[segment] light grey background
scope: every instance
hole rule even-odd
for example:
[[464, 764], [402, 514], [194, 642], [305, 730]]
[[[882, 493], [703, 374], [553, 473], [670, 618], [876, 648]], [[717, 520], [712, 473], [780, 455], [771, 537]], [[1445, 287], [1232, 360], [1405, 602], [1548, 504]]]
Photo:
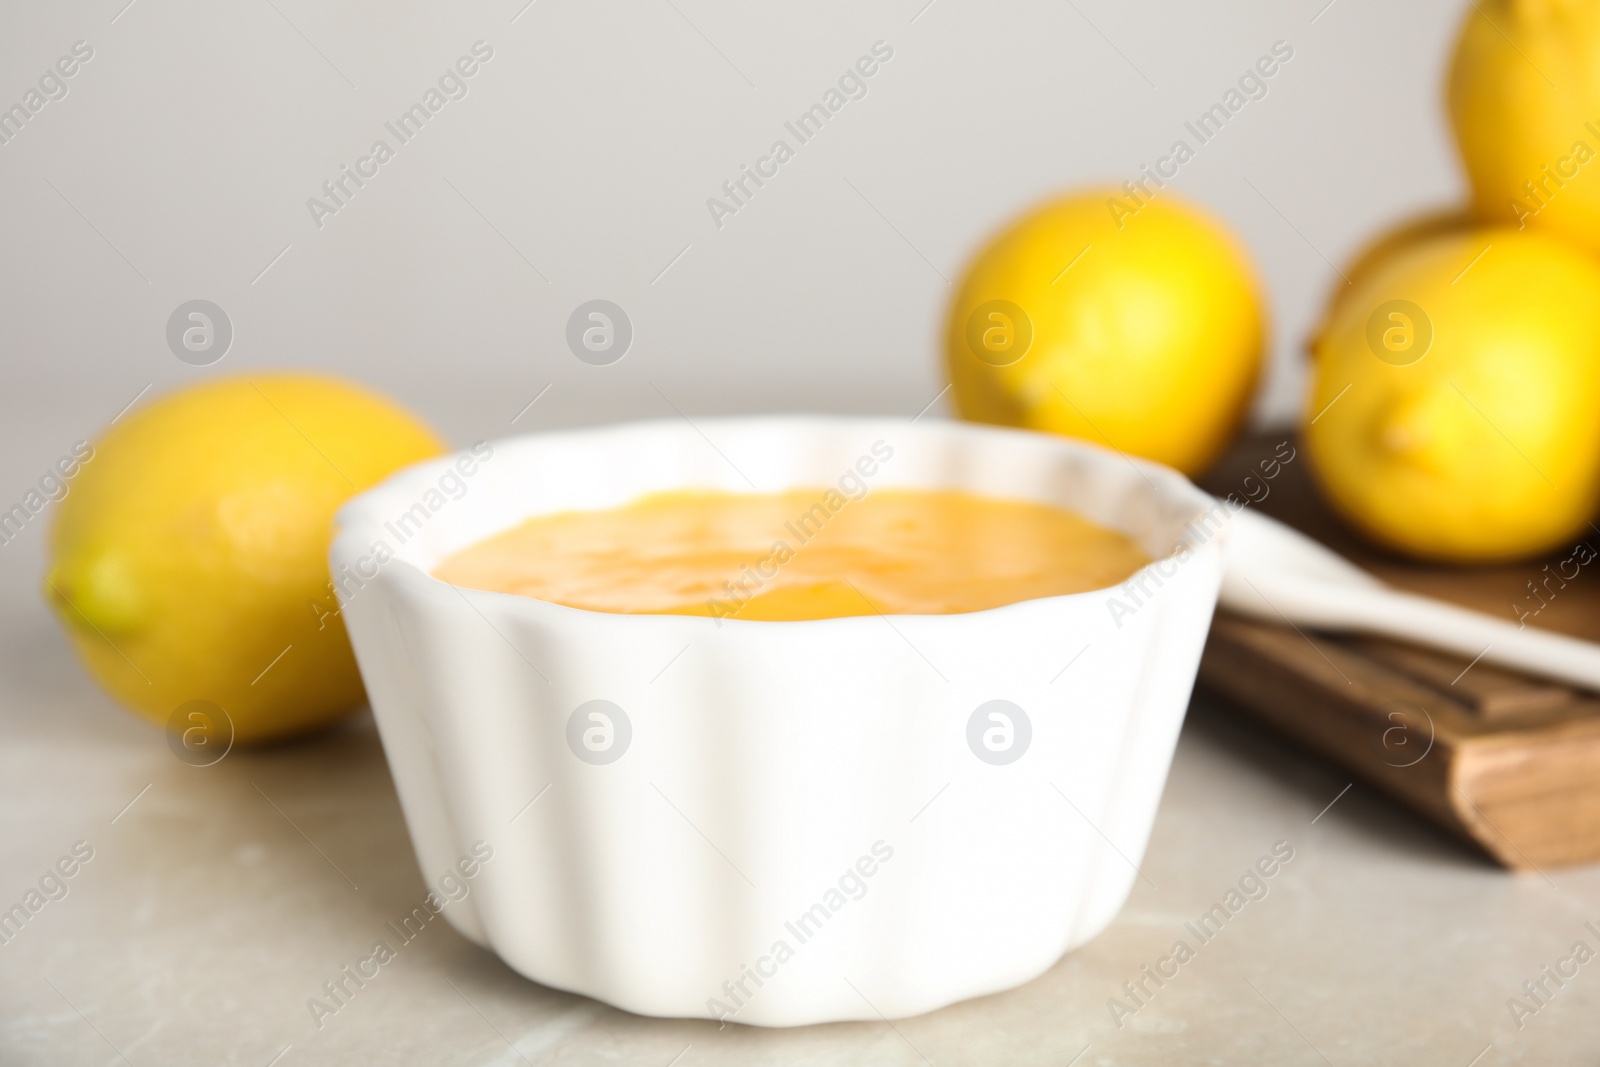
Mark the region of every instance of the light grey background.
[[[1275, 350], [1259, 413], [1288, 419], [1299, 405], [1301, 344], [1339, 263], [1377, 228], [1412, 211], [1458, 199], [1462, 188], [1442, 114], [1441, 74], [1463, 3], [1359, 0], [974, 3], [968, 0], [756, 5], [711, 0], [420, 2], [115, 0], [91, 4], [8, 5], [0, 21], [0, 104], [10, 104], [80, 38], [96, 55], [0, 155], [0, 310], [7, 403], [74, 412], [61, 437], [93, 430], [139, 391], [267, 365], [341, 370], [398, 394], [460, 440], [496, 432], [548, 382], [555, 385], [521, 427], [671, 412], [661, 393], [688, 411], [917, 410], [940, 390], [939, 329], [949, 286], [984, 235], [1038, 199], [1084, 182], [1131, 179], [1168, 146], [1277, 39], [1296, 56], [1181, 174], [1171, 189], [1225, 217], [1251, 249], [1270, 296]], [[894, 47], [894, 60], [747, 207], [717, 230], [704, 202], [775, 139], [879, 38]], [[315, 227], [305, 202], [385, 131], [477, 39], [494, 47], [494, 59], [336, 216]], [[162, 342], [167, 314], [189, 298], [213, 299], [231, 314], [237, 333], [232, 353], [211, 369], [181, 366]], [[637, 326], [633, 351], [614, 367], [585, 367], [561, 343], [570, 310], [596, 296], [621, 303]], [[107, 412], [70, 395], [104, 386]], [[22, 442], [44, 463], [60, 442]]]

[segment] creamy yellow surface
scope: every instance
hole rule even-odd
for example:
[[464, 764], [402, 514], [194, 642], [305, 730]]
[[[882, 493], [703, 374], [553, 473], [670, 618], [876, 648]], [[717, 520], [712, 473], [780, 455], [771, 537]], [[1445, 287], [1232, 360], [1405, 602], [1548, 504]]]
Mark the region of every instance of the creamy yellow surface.
[[539, 516], [451, 555], [434, 570], [435, 577], [459, 586], [518, 594], [578, 608], [615, 613], [671, 613], [758, 620], [797, 620], [872, 614], [939, 614], [977, 611], [1019, 601], [1117, 585], [1149, 560], [1129, 538], [1068, 512], [1039, 504], [993, 499], [959, 492], [881, 489], [853, 501], [830, 489], [808, 489], [767, 495], [678, 490], [646, 496], [618, 508]]

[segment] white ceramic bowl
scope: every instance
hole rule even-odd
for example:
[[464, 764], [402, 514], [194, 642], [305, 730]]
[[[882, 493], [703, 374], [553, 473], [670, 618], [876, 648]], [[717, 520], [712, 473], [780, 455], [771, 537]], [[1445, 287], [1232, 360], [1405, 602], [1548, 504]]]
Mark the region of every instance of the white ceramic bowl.
[[[346, 619], [423, 872], [448, 869], [480, 840], [493, 849], [465, 899], [443, 910], [455, 927], [531, 979], [651, 1016], [717, 1017], [769, 1026], [910, 1015], [1026, 982], [1105, 927], [1126, 899], [1147, 841], [1219, 588], [1226, 513], [1174, 471], [1063, 438], [948, 422], [773, 417], [666, 421], [512, 438], [408, 469], [344, 506], [331, 556]], [[1130, 535], [1157, 560], [1120, 589], [1050, 597], [967, 614], [772, 622], [590, 612], [500, 593], [457, 589], [428, 574], [448, 554], [534, 514], [620, 505], [646, 492], [689, 486], [741, 491], [834, 486], [821, 507], [882, 487], [954, 488], [1063, 506]]]

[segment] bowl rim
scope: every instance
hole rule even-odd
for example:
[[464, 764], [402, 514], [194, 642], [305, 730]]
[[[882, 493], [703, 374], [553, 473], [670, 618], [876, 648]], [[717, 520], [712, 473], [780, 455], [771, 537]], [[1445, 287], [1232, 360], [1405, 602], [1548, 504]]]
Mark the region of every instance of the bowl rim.
[[[583, 608], [520, 594], [455, 585], [435, 577], [431, 571], [397, 554], [383, 565], [382, 571], [399, 564], [401, 574], [414, 575], [424, 588], [454, 590], [463, 596], [493, 604], [572, 618], [620, 620], [650, 620], [696, 628], [729, 626], [775, 628], [860, 626], [880, 619], [965, 620], [1106, 596], [1167, 561], [1187, 562], [1179, 557], [1187, 546], [1192, 557], [1223, 550], [1231, 527], [1231, 512], [1222, 500], [1205, 492], [1175, 468], [1090, 441], [1047, 432], [951, 419], [936, 419], [924, 424], [924, 431], [1007, 437], [1128, 464], [1154, 492], [1170, 499], [1189, 497], [1196, 507], [1178, 529], [1184, 533], [1167, 553], [1154, 557], [1116, 584], [1070, 593], [1027, 598], [973, 611], [930, 613], [885, 613], [792, 620], [758, 620], [664, 612], [612, 612]], [[778, 413], [746, 415], [636, 419], [545, 431], [532, 431], [473, 442], [494, 447], [561, 441], [687, 427], [704, 436], [702, 427], [729, 429], [803, 427], [832, 429], [863, 428], [899, 423], [907, 428], [918, 418], [902, 421], [903, 416]], [[457, 448], [407, 466], [347, 499], [335, 512], [329, 555], [330, 572], [337, 569], [342, 542], [364, 525], [382, 520], [365, 513], [403, 484], [437, 477], [471, 449]], [[1188, 534], [1200, 520], [1215, 513], [1221, 520], [1193, 545]], [[336, 579], [333, 586], [341, 604], [348, 603]], [[776, 491], [759, 489], [751, 496]]]

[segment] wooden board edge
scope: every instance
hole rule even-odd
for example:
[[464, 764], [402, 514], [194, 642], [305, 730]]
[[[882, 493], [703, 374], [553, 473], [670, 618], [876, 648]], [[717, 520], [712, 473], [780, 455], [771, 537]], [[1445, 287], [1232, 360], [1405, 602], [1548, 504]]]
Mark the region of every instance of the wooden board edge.
[[[1416, 739], [1427, 747], [1422, 758], [1400, 757], [1394, 744], [1385, 745], [1384, 733], [1396, 724], [1349, 692], [1348, 672], [1361, 672], [1365, 678], [1380, 677], [1385, 669], [1327, 641], [1299, 652], [1290, 644], [1303, 638], [1292, 631], [1218, 614], [1200, 665], [1199, 683], [1279, 733], [1336, 764], [1463, 840], [1482, 848], [1502, 866], [1519, 857], [1496, 835], [1489, 833], [1481, 820], [1463, 818], [1464, 806], [1451, 794], [1458, 756], [1453, 737], [1435, 735]], [[1403, 692], [1412, 682], [1394, 675]], [[1419, 693], [1419, 705], [1428, 699]]]

